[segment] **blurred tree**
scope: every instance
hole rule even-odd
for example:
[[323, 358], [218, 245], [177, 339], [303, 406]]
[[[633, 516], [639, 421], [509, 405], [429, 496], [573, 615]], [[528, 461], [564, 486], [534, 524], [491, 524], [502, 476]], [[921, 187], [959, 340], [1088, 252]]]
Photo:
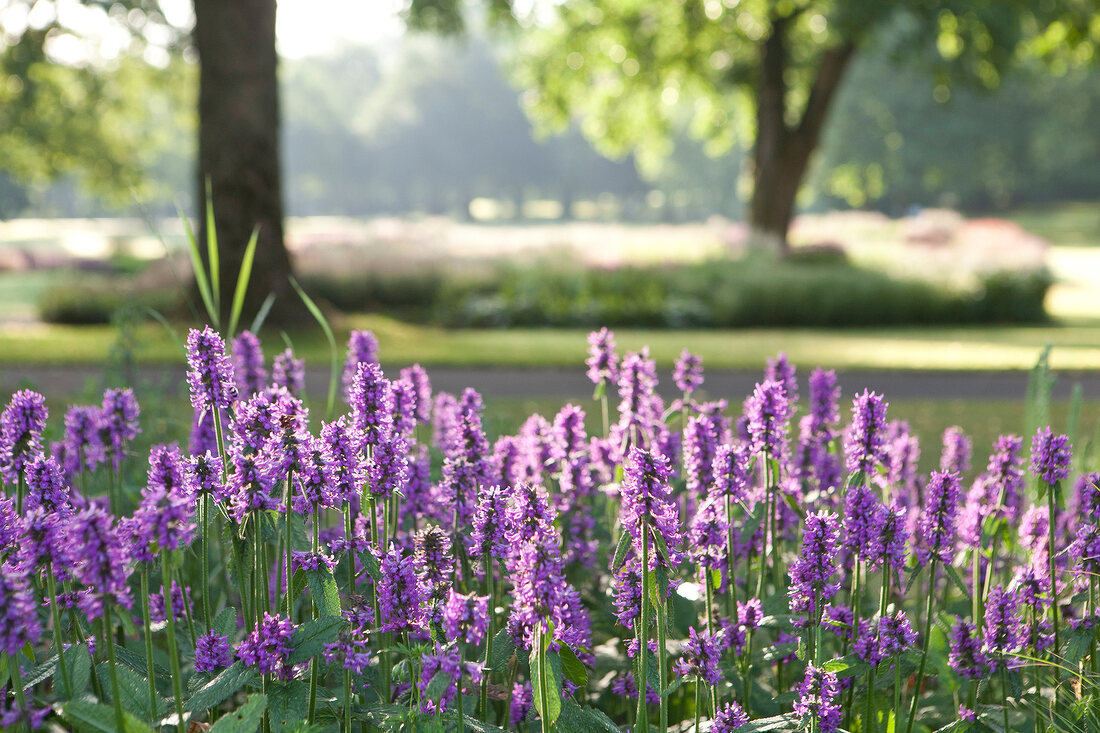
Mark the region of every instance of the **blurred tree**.
[[[274, 316], [285, 320], [305, 314], [287, 281], [292, 269], [283, 238], [282, 186], [279, 149], [280, 125], [275, 37], [276, 0], [194, 0], [195, 26], [191, 34], [167, 21], [158, 0], [84, 0], [80, 3], [10, 0], [0, 10], [0, 141], [0, 167], [23, 179], [48, 179], [78, 170], [94, 190], [119, 197], [142, 179], [146, 153], [154, 148], [141, 125], [158, 86], [121, 84], [118, 77], [139, 67], [123, 61], [137, 57], [171, 69], [172, 55], [190, 43], [199, 60], [198, 128], [198, 213], [205, 210], [207, 182], [212, 192], [221, 263], [221, 308], [228, 312], [245, 247], [253, 228], [259, 228], [259, 240], [244, 312], [255, 312], [269, 292], [278, 295]], [[178, 90], [178, 78], [163, 88]], [[205, 234], [205, 219], [200, 215], [200, 236]]]
[[[533, 117], [550, 126], [562, 127], [579, 117], [585, 134], [601, 150], [616, 156], [633, 149], [643, 156], [662, 157], [669, 153], [676, 116], [690, 103], [692, 133], [707, 141], [710, 154], [726, 152], [739, 139], [752, 139], [750, 225], [784, 245], [797, 194], [851, 60], [871, 46], [889, 44], [883, 55], [895, 61], [927, 58], [923, 49], [938, 49], [932, 70], [944, 78], [994, 86], [1004, 69], [1021, 55], [1036, 54], [1072, 63], [1094, 58], [1093, 47], [1100, 39], [1097, 0], [1002, 0], [978, 3], [966, 0], [565, 0], [552, 8], [553, 19], [521, 18], [528, 26], [517, 74], [529, 91], [526, 108]], [[445, 32], [461, 31], [463, 19], [460, 0], [412, 0], [409, 13], [415, 26]], [[492, 0], [489, 11], [499, 17], [520, 3]]]

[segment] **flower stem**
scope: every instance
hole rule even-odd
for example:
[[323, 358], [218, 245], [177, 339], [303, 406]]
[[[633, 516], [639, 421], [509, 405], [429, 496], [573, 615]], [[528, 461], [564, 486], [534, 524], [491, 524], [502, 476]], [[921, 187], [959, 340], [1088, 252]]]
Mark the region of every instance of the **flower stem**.
[[649, 733], [648, 709], [646, 696], [647, 688], [648, 629], [649, 613], [649, 534], [648, 527], [643, 527], [642, 536], [641, 569], [642, 596], [640, 616], [638, 620], [638, 677], [636, 684], [638, 695], [637, 720], [635, 733]]
[[1048, 557], [1051, 588], [1051, 603], [1053, 634], [1053, 645], [1051, 652], [1053, 662], [1051, 671], [1054, 678], [1054, 684], [1053, 713], [1059, 707], [1061, 695], [1060, 690], [1060, 640], [1059, 608], [1058, 587], [1056, 572], [1055, 549], [1055, 537], [1057, 510], [1055, 495], [1058, 489], [1057, 483], [1047, 486], [1048, 504]]
[[930, 641], [930, 632], [932, 624], [933, 610], [933, 603], [935, 586], [937, 557], [933, 556], [930, 562], [930, 577], [926, 608], [924, 631], [922, 642], [922, 653], [908, 719], [905, 733], [911, 733], [915, 720], [918, 702], [923, 684]]
[[48, 591], [50, 596], [50, 605], [54, 631], [54, 647], [59, 656], [59, 663], [62, 677], [67, 693], [72, 693], [72, 686], [68, 666], [64, 656], [65, 650], [62, 635], [61, 614], [56, 591], [56, 584], [53, 571], [52, 561], [48, 561], [46, 573]]
[[[494, 569], [490, 552], [485, 552], [482, 560], [486, 579], [488, 600], [488, 619], [486, 635], [485, 654], [484, 665], [488, 667], [492, 653], [492, 649], [494, 629]], [[488, 670], [482, 677], [480, 695], [480, 715], [483, 722], [489, 723], [488, 698], [488, 678], [493, 670]]]
[[657, 593], [661, 602], [656, 605], [658, 644], [658, 652], [657, 656], [660, 703], [659, 722], [659, 733], [666, 733], [668, 725], [668, 703], [665, 690], [667, 686], [666, 671], [666, 658], [667, 612], [666, 605], [667, 599], [663, 597], [663, 591], [658, 587]]
[[[121, 732], [125, 730], [124, 716], [120, 691], [117, 674], [111, 618], [112, 613], [110, 600], [105, 600], [104, 604], [103, 615], [104, 641], [107, 649], [110, 679], [112, 690], [112, 699], [117, 729]], [[22, 686], [20, 682], [17, 686], [19, 696], [22, 697]], [[181, 721], [179, 731], [183, 733], [182, 718], [182, 709], [181, 711]], [[18, 661], [16, 659], [12, 669], [17, 669]], [[21, 700], [21, 705], [25, 710], [25, 701]]]
[[[149, 689], [150, 710], [155, 719], [157, 712], [157, 695], [155, 679], [155, 673], [149, 602], [149, 579], [149, 570], [147, 566], [141, 572], [141, 603], [144, 627], [147, 670]], [[65, 684], [68, 688], [68, 680]]]
[[292, 591], [293, 583], [292, 578], [293, 574], [292, 565], [292, 526], [291, 522], [292, 512], [293, 471], [288, 473], [286, 481], [286, 508], [284, 518], [285, 566], [287, 617], [292, 623], [294, 619], [294, 599]]
[[185, 729], [183, 717], [183, 698], [179, 656], [177, 648], [173, 605], [171, 595], [171, 579], [167, 553], [161, 553], [162, 566], [163, 590], [165, 601], [165, 609], [168, 628], [168, 645], [172, 671], [173, 691], [177, 716], [177, 726], [179, 733], [184, 733]]

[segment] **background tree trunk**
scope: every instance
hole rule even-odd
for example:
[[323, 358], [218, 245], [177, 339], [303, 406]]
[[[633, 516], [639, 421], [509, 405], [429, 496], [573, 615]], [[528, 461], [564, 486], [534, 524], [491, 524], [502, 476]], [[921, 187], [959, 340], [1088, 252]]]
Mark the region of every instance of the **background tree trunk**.
[[270, 319], [284, 323], [300, 318], [303, 310], [287, 279], [293, 270], [284, 241], [280, 154], [280, 119], [275, 38], [276, 0], [194, 0], [196, 20], [193, 36], [200, 60], [198, 199], [201, 243], [205, 241], [206, 182], [211, 185], [221, 265], [221, 318], [226, 321], [245, 248], [253, 229], [259, 226], [259, 238], [241, 321], [245, 328], [270, 292], [277, 295]]
[[789, 252], [787, 234], [793, 216], [795, 200], [813, 153], [819, 142], [829, 108], [854, 51], [854, 45], [848, 44], [824, 51], [817, 76], [800, 119], [795, 126], [788, 124], [786, 102], [787, 87], [784, 77], [787, 67], [786, 26], [790, 18], [773, 19], [771, 34], [761, 46], [761, 61], [757, 105], [757, 136], [754, 148], [754, 187], [749, 209], [749, 223], [753, 230], [775, 240], [782, 253]]

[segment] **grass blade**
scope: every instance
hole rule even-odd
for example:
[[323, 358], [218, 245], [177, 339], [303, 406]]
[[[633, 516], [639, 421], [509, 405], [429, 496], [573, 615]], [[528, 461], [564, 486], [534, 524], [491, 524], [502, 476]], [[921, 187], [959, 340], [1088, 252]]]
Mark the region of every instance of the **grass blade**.
[[340, 367], [338, 359], [336, 342], [331, 328], [318, 306], [304, 291], [294, 277], [290, 276], [289, 281], [303, 302], [320, 325], [330, 345], [330, 358], [331, 368], [330, 383], [327, 404], [327, 418], [332, 420], [335, 402], [336, 386], [339, 377]]
[[189, 220], [180, 208], [176, 208], [183, 223], [188, 242], [190, 256], [196, 282], [207, 312], [208, 317], [215, 329], [219, 329], [218, 311], [215, 307], [211, 292], [210, 285], [205, 268], [202, 261], [201, 252]]
[[249, 330], [254, 334], [258, 334], [271, 310], [276, 299], [276, 294], [272, 292], [265, 299], [252, 322]]
[[182, 352], [186, 357], [187, 351], [184, 342], [172, 327], [168, 320], [160, 313], [156, 310], [146, 305], [144, 308], [145, 312], [156, 320], [166, 329]]
[[237, 325], [240, 317], [247, 288], [250, 279], [259, 232], [258, 225], [253, 231], [248, 242], [237, 278], [229, 323], [229, 330], [227, 335], [231, 337], [235, 334]]
[[209, 176], [206, 181], [206, 230], [207, 248], [214, 305], [220, 315], [220, 269], [219, 252], [212, 199], [212, 185]]

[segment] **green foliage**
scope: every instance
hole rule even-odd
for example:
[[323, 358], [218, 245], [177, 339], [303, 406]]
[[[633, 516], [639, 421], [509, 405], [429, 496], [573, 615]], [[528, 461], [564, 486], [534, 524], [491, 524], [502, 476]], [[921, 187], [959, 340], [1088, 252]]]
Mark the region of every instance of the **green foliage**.
[[37, 305], [39, 318], [48, 323], [82, 325], [111, 323], [114, 316], [119, 310], [136, 303], [159, 312], [173, 312], [181, 308], [182, 295], [169, 289], [136, 289], [126, 277], [83, 275], [79, 277], [66, 277], [59, 283], [48, 287], [39, 295]]
[[124, 713], [124, 730], [119, 732], [113, 707], [103, 704], [74, 700], [65, 703], [61, 709], [61, 714], [64, 719], [73, 725], [76, 730], [86, 733], [152, 733], [152, 729], [129, 712]]
[[252, 682], [256, 676], [255, 668], [246, 667], [238, 660], [197, 690], [187, 701], [185, 709], [189, 711], [194, 711], [212, 708], [222, 703], [244, 687]]
[[260, 725], [267, 706], [267, 697], [262, 694], [252, 694], [241, 708], [220, 718], [210, 729], [209, 733], [253, 733]]

